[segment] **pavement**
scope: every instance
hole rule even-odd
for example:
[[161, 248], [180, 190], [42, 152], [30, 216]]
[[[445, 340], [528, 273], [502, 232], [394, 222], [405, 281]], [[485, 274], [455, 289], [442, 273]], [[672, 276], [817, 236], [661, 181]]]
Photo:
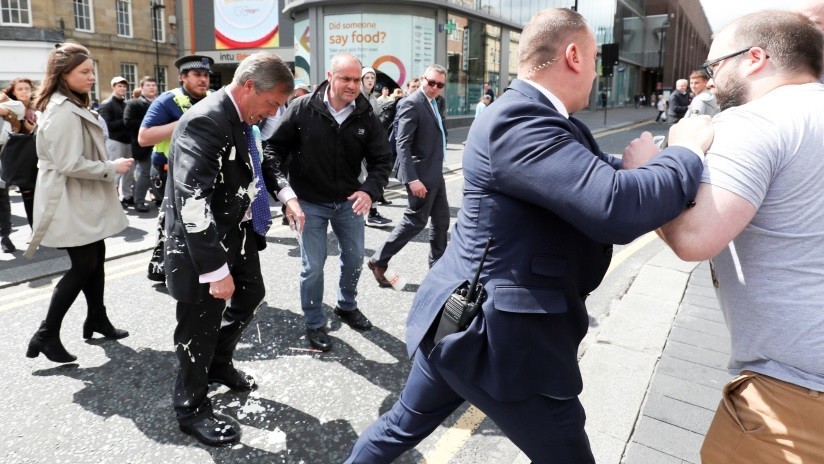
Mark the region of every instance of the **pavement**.
[[[729, 354], [729, 337], [710, 278], [707, 264], [682, 262], [653, 234], [647, 234], [615, 256], [614, 261], [642, 247], [656, 247], [657, 251], [642, 267], [622, 298], [613, 304], [608, 316], [588, 335], [579, 357], [584, 382], [581, 398], [587, 412], [587, 431], [598, 464], [659, 464], [700, 463], [699, 448], [719, 400], [722, 387], [731, 377], [725, 368]], [[65, 272], [69, 264], [63, 251], [44, 248], [31, 260], [22, 257], [22, 251], [0, 255], [0, 289]], [[144, 252], [154, 245], [155, 212], [139, 214], [129, 209], [129, 229], [107, 240], [107, 260]], [[657, 113], [653, 108], [609, 108], [605, 122], [603, 111], [583, 111], [575, 115], [589, 126], [595, 135], [651, 121]], [[469, 128], [452, 128], [449, 132], [445, 171], [460, 170], [463, 143]], [[12, 192], [13, 242], [22, 249], [29, 234], [19, 194]], [[530, 460], [521, 453], [512, 464], [527, 464]], [[278, 216], [281, 210], [273, 202], [272, 211]], [[10, 454], [0, 453], [13, 460], [14, 450]]]

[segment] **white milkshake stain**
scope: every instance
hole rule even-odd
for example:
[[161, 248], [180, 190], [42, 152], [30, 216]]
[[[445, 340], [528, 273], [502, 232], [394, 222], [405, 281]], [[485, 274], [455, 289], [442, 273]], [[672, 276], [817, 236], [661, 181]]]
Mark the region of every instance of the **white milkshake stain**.
[[189, 354], [189, 357], [191, 362], [195, 362], [195, 358], [191, 350], [190, 349], [190, 345], [192, 341], [191, 338], [188, 343], [182, 344], [184, 343], [178, 343], [176, 348], [183, 348], [183, 350]]
[[208, 205], [205, 198], [190, 197], [184, 201], [181, 210], [181, 218], [186, 228], [187, 232], [194, 233], [202, 232], [208, 228], [212, 221], [212, 216]]

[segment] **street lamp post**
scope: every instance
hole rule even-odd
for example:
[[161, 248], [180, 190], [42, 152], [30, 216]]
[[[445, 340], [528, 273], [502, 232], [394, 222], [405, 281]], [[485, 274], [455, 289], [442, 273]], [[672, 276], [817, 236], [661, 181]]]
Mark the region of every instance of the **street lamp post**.
[[155, 42], [156, 56], [155, 79], [159, 82], [159, 72], [160, 68], [159, 63], [159, 45], [161, 28], [159, 22], [158, 10], [166, 7], [162, 4], [158, 3], [153, 0], [150, 4], [151, 10], [152, 24], [151, 29], [153, 38]]
[[663, 88], [663, 60], [662, 62], [663, 54], [663, 48], [665, 41], [666, 31], [670, 25], [669, 19], [665, 19], [661, 26], [661, 35], [659, 41], [659, 56], [658, 71], [660, 79], [659, 78], [658, 85], [659, 83], [662, 90]]

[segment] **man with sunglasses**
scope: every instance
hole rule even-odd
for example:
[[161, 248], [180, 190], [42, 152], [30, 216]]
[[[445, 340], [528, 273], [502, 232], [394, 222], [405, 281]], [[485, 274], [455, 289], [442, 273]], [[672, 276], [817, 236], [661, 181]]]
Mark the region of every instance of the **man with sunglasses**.
[[824, 198], [820, 195], [824, 188], [824, 85], [817, 81], [822, 74], [824, 38], [814, 24], [800, 13], [767, 10], [742, 17], [718, 32], [703, 66], [714, 82], [721, 111], [713, 120], [716, 135], [708, 152], [695, 206], [661, 229], [665, 240], [681, 258], [692, 261], [710, 259], [712, 278], [731, 336], [730, 372], [738, 376], [727, 385], [701, 451], [703, 464], [824, 462], [824, 364], [821, 357], [824, 344]]
[[[576, 354], [589, 325], [585, 297], [598, 286], [609, 266], [614, 243], [626, 243], [676, 217], [694, 197], [703, 167], [701, 159], [713, 136], [708, 118], [689, 119], [670, 129], [670, 146], [653, 159], [627, 152], [622, 161], [601, 151], [586, 125], [569, 114], [586, 109], [595, 78], [598, 49], [593, 31], [579, 13], [563, 7], [540, 12], [524, 27], [518, 49], [518, 78], [475, 120], [469, 132], [463, 160], [464, 185], [461, 208], [446, 251], [420, 285], [407, 320], [407, 352], [414, 361], [406, 384], [392, 408], [362, 433], [345, 464], [382, 464], [391, 462], [426, 437], [466, 401], [485, 413], [534, 463], [595, 464], [585, 429], [585, 414], [578, 397], [583, 387]], [[481, 291], [470, 284], [477, 272]], [[472, 312], [463, 306], [470, 301]]]
[[407, 187], [408, 205], [400, 222], [394, 229], [387, 240], [372, 256], [368, 262], [368, 266], [381, 287], [391, 287], [384, 274], [390, 261], [410, 240], [421, 232], [431, 217], [429, 267], [433, 265], [443, 254], [447, 244], [447, 233], [450, 217], [443, 171], [446, 143], [446, 132], [437, 100], [446, 84], [446, 69], [436, 64], [428, 67], [422, 77], [420, 89], [398, 103], [395, 135], [397, 155], [395, 166], [397, 179]]

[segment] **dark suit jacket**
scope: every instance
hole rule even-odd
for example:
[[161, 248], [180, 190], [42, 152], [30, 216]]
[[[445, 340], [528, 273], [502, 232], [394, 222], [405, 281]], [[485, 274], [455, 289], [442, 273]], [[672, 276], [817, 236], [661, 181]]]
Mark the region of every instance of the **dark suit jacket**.
[[442, 179], [444, 150], [442, 135], [431, 105], [423, 91], [419, 90], [399, 101], [396, 115], [397, 123], [396, 141], [397, 157], [395, 162], [396, 178], [402, 183], [406, 184], [415, 180], [419, 180], [430, 189]]
[[462, 206], [446, 252], [433, 267], [418, 290], [407, 321], [407, 346], [411, 357], [450, 294], [474, 275], [488, 237], [494, 238], [480, 279], [488, 295], [481, 312], [466, 331], [446, 336], [431, 352], [430, 359], [503, 401], [523, 399], [535, 394], [572, 398], [581, 392], [582, 382], [577, 363], [577, 348], [589, 325], [584, 298], [600, 284], [612, 258], [612, 243], [626, 243], [674, 218], [696, 194], [703, 168], [699, 157], [680, 147], [668, 148], [641, 169], [620, 170], [620, 160], [601, 152], [587, 127], [573, 117], [566, 120], [539, 91], [524, 81], [515, 80], [503, 95], [474, 121], [468, 136], [463, 159], [464, 184]]
[[[225, 242], [226, 235], [233, 228], [239, 227], [251, 202], [248, 191], [253, 182], [253, 174], [246, 138], [236, 109], [224, 88], [211, 94], [194, 106], [181, 117], [172, 136], [169, 157], [169, 180], [166, 187], [165, 256], [167, 286], [171, 295], [177, 300], [192, 304], [197, 303], [199, 275], [214, 271], [226, 264], [232, 265], [230, 258], [239, 244]], [[265, 244], [259, 235], [254, 234], [258, 244]]]

